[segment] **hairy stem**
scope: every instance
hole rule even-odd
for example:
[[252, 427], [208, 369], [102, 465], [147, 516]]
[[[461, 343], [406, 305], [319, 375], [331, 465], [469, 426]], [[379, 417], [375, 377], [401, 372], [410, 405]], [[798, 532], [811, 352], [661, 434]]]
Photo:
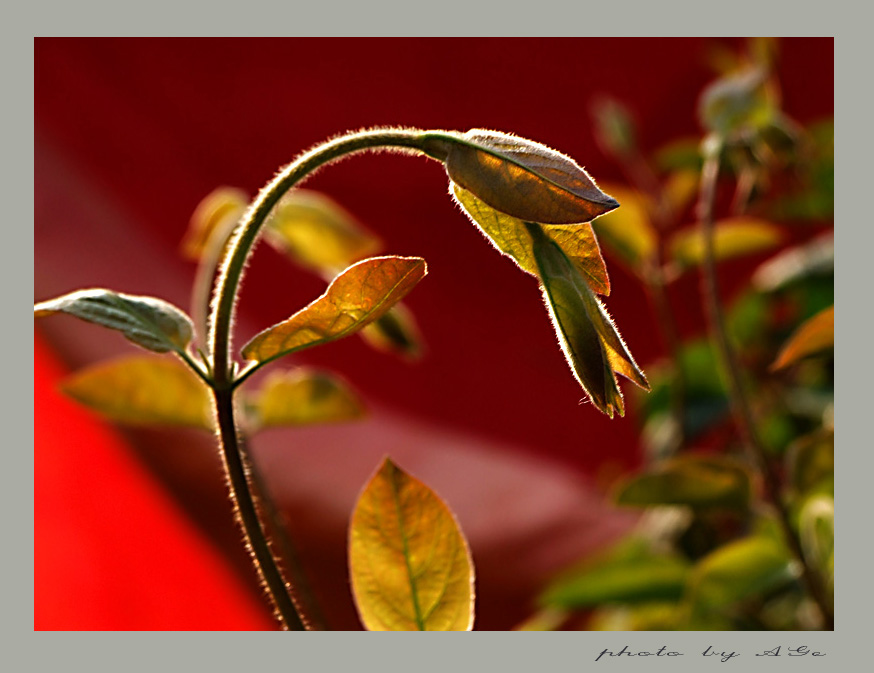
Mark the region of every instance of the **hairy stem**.
[[239, 441], [234, 421], [232, 390], [213, 389], [216, 406], [223, 460], [237, 517], [240, 522], [246, 544], [258, 573], [271, 598], [276, 614], [284, 629], [305, 630], [305, 626], [299, 615], [272, 551], [259, 518], [254, 495], [249, 479], [250, 464]]
[[756, 430], [750, 406], [743, 387], [737, 360], [728, 336], [725, 319], [720, 302], [714, 251], [714, 209], [719, 167], [719, 148], [714, 145], [707, 147], [700, 188], [699, 211], [700, 224], [704, 241], [704, 259], [702, 279], [702, 288], [711, 336], [719, 354], [724, 370], [735, 423], [742, 441], [763, 478], [765, 495], [777, 512], [778, 520], [788, 547], [800, 564], [803, 581], [809, 593], [820, 609], [825, 627], [829, 630], [834, 630], [834, 615], [819, 577], [806, 562], [799, 538], [792, 527], [788, 511], [782, 499], [780, 481], [768, 458]]
[[[295, 591], [287, 585], [281, 573], [279, 563], [270, 546], [267, 533], [258, 516], [254, 492], [265, 490], [254, 483], [252, 470], [239, 439], [233, 404], [236, 366], [230, 355], [231, 331], [236, 297], [247, 259], [270, 212], [286, 192], [302, 182], [321, 167], [351, 154], [367, 150], [396, 147], [425, 152], [428, 134], [417, 130], [374, 129], [342, 136], [308, 151], [286, 167], [262, 189], [247, 211], [229, 242], [220, 270], [209, 322], [210, 333], [209, 348], [213, 373], [212, 387], [216, 404], [221, 448], [232, 496], [243, 532], [255, 566], [269, 593], [277, 615], [285, 628], [303, 630], [308, 622], [302, 616], [302, 606], [294, 601]], [[274, 530], [279, 530], [280, 525], [277, 521]]]

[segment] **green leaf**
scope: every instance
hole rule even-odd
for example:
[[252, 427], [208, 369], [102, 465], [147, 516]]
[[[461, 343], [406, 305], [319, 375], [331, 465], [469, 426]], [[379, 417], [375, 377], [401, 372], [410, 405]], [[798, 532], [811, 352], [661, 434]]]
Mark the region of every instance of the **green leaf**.
[[[799, 530], [803, 552], [805, 557], [812, 566], [822, 572], [829, 574], [829, 565], [830, 558], [833, 564], [834, 546], [834, 498], [824, 495], [818, 495], [807, 500], [801, 511], [799, 518]], [[830, 574], [833, 575], [833, 565]], [[828, 578], [833, 581], [833, 577]]]
[[538, 600], [540, 604], [568, 608], [582, 608], [595, 606], [605, 603], [640, 603], [652, 601], [676, 600], [683, 594], [689, 564], [679, 556], [653, 553], [647, 542], [639, 539], [630, 539], [566, 572], [549, 584]]
[[62, 382], [61, 387], [64, 393], [81, 403], [114, 420], [132, 424], [153, 424], [190, 427], [212, 430], [212, 410], [209, 389], [187, 366], [177, 360], [144, 355], [126, 357], [98, 364], [77, 372]]
[[450, 179], [496, 210], [521, 220], [549, 224], [575, 224], [589, 221], [617, 207], [618, 202], [600, 190], [584, 169], [568, 157], [541, 144], [512, 135], [488, 130], [474, 129], [462, 135], [448, 134], [434, 135], [434, 142], [448, 144], [445, 166]]
[[162, 300], [150, 297], [127, 295], [103, 289], [86, 289], [36, 304], [34, 308], [34, 316], [38, 318], [60, 312], [112, 329], [121, 331], [128, 340], [149, 350], [160, 353], [169, 351], [184, 352], [193, 335], [193, 326], [189, 317], [178, 308]]
[[622, 159], [636, 153], [637, 149], [636, 132], [631, 113], [626, 106], [614, 98], [604, 96], [595, 100], [592, 106], [592, 115], [595, 123], [594, 132], [596, 140], [604, 153]]
[[834, 347], [834, 306], [831, 306], [804, 322], [792, 335], [784, 345], [770, 369], [776, 371], [787, 367], [804, 358]]
[[217, 231], [223, 230], [240, 219], [248, 205], [248, 196], [241, 190], [229, 187], [220, 187], [214, 190], [199, 203], [191, 217], [189, 227], [181, 244], [182, 254], [187, 258], [193, 260], [199, 260], [205, 252], [208, 240]]
[[241, 351], [245, 359], [264, 363], [284, 355], [351, 335], [383, 315], [427, 274], [427, 264], [420, 257], [374, 257], [354, 264], [332, 281], [323, 295], [287, 320], [259, 333]]
[[630, 479], [618, 488], [615, 500], [618, 504], [645, 507], [659, 505], [685, 505], [700, 509], [718, 507], [745, 509], [749, 506], [751, 490], [749, 473], [739, 464], [728, 458], [717, 456], [684, 456], [659, 463], [654, 469]]
[[577, 270], [558, 245], [547, 236], [538, 225], [528, 223], [527, 227], [533, 241], [533, 250], [547, 306], [566, 359], [580, 385], [598, 409], [612, 418], [615, 411], [624, 416], [624, 403], [614, 372], [618, 372], [641, 387], [648, 388], [646, 378], [634, 361], [604, 308]]
[[787, 469], [793, 488], [804, 494], [834, 474], [834, 430], [823, 430], [799, 438], [792, 443], [787, 450], [786, 458], [787, 462]]
[[705, 557], [694, 567], [690, 575], [688, 597], [696, 609], [704, 611], [721, 609], [740, 601], [772, 591], [792, 581], [797, 575], [795, 567], [784, 549], [773, 539], [763, 536], [755, 536], [742, 539], [721, 547]]
[[360, 495], [352, 516], [349, 533], [349, 567], [354, 599], [363, 624], [369, 630], [465, 631], [472, 629], [474, 616], [474, 570], [467, 543], [451, 511], [433, 491], [420, 481], [408, 475], [386, 458]]
[[747, 131], [760, 129], [771, 121], [775, 110], [767, 82], [768, 73], [764, 68], [755, 67], [728, 75], [714, 82], [703, 91], [699, 103], [699, 116], [703, 125], [710, 131], [726, 136]]
[[594, 231], [607, 247], [612, 252], [628, 265], [634, 272], [640, 272], [642, 268], [655, 254], [658, 240], [656, 231], [651, 222], [650, 214], [652, 205], [646, 197], [632, 190], [610, 184], [609, 189], [622, 203], [622, 207], [599, 218], [593, 223]]
[[[714, 229], [714, 259], [720, 261], [757, 253], [774, 248], [783, 241], [783, 232], [779, 227], [766, 221], [749, 217], [740, 217], [721, 220], [716, 223]], [[684, 268], [702, 263], [704, 258], [704, 241], [702, 233], [698, 227], [680, 230], [671, 238], [670, 245], [671, 254], [675, 262]]]
[[[451, 183], [453, 196], [470, 219], [499, 251], [513, 259], [522, 270], [536, 277], [538, 272], [533, 250], [533, 242], [524, 222], [498, 211], [455, 183]], [[558, 244], [596, 293], [608, 295], [611, 290], [607, 270], [590, 222], [576, 225], [541, 225], [547, 236]]]
[[397, 355], [410, 360], [415, 360], [421, 357], [423, 349], [423, 340], [413, 315], [403, 304], [399, 302], [383, 315], [362, 329], [360, 335], [364, 341], [377, 350]]
[[256, 393], [247, 395], [247, 405], [257, 428], [281, 426], [299, 426], [323, 423], [333, 423], [357, 419], [364, 415], [364, 409], [359, 399], [343, 381], [330, 373], [304, 368], [298, 368], [290, 371], [272, 373]]
[[354, 218], [351, 214], [330, 198], [318, 192], [300, 189], [294, 189], [286, 194], [270, 215], [265, 226], [265, 238], [272, 245], [289, 256], [294, 262], [311, 271], [331, 277], [348, 266], [380, 251], [382, 242]]

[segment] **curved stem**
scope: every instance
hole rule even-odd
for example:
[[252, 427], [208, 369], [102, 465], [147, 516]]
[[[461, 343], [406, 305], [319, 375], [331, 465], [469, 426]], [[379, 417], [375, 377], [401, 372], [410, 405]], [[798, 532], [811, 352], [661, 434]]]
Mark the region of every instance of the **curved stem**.
[[828, 630], [834, 630], [834, 616], [819, 576], [807, 565], [799, 539], [792, 526], [788, 512], [782, 500], [780, 481], [767, 457], [765, 450], [757, 434], [750, 407], [741, 382], [737, 359], [729, 340], [719, 295], [714, 252], [714, 219], [713, 215], [719, 168], [719, 147], [707, 147], [701, 181], [699, 205], [699, 218], [704, 241], [704, 259], [702, 281], [705, 307], [711, 334], [723, 364], [735, 422], [742, 441], [763, 478], [766, 497], [774, 507], [787, 545], [800, 564], [803, 582], [822, 613], [823, 621]]
[[295, 593], [284, 580], [276, 557], [271, 549], [266, 530], [259, 517], [254, 494], [259, 490], [260, 478], [254, 474], [239, 437], [234, 415], [233, 394], [239, 381], [235, 381], [236, 363], [230, 358], [231, 332], [235, 300], [246, 261], [270, 212], [285, 193], [325, 165], [351, 154], [371, 149], [406, 148], [430, 155], [434, 152], [433, 141], [441, 135], [414, 130], [374, 129], [343, 136], [323, 144], [305, 153], [281, 171], [257, 196], [227, 245], [216, 286], [216, 291], [209, 320], [210, 335], [209, 348], [213, 373], [212, 387], [216, 406], [222, 455], [237, 515], [256, 569], [269, 593], [277, 615], [285, 628], [304, 630], [306, 625], [301, 607], [294, 600]]
[[231, 385], [230, 358], [230, 330], [233, 319], [235, 297], [248, 255], [258, 237], [261, 227], [272, 209], [286, 192], [302, 182], [320, 168], [343, 157], [362, 151], [395, 147], [412, 149], [422, 152], [428, 134], [419, 130], [374, 129], [343, 136], [321, 145], [305, 153], [282, 170], [258, 195], [250, 207], [229, 245], [229, 251], [222, 266], [213, 306], [210, 339], [216, 383], [220, 388]]

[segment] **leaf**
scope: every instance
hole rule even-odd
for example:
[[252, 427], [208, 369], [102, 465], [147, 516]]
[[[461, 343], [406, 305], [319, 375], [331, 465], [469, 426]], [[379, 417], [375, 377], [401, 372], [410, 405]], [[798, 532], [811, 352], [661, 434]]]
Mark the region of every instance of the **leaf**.
[[752, 279], [753, 286], [762, 292], [775, 292], [797, 284], [809, 278], [834, 278], [834, 243], [833, 232], [828, 232], [802, 245], [790, 248], [779, 253], [762, 264], [754, 273]]
[[198, 205], [191, 217], [189, 226], [181, 245], [182, 253], [187, 259], [198, 260], [202, 257], [208, 241], [214, 232], [224, 229], [230, 223], [235, 224], [243, 214], [248, 204], [248, 196], [241, 190], [229, 187], [219, 187], [206, 196]]
[[650, 214], [652, 205], [646, 197], [632, 190], [610, 184], [609, 189], [622, 202], [622, 207], [599, 218], [593, 223], [594, 231], [607, 247], [633, 270], [639, 272], [644, 264], [653, 257], [657, 247], [657, 233], [651, 222]]
[[776, 371], [787, 367], [808, 356], [833, 348], [834, 344], [834, 306], [825, 309], [806, 321], [797, 329], [783, 346], [775, 361], [770, 367], [771, 371]]
[[817, 495], [807, 500], [800, 512], [799, 521], [799, 532], [804, 555], [810, 564], [821, 571], [828, 570], [828, 563], [834, 552], [834, 498], [823, 495]]
[[[760, 252], [774, 248], [783, 240], [783, 233], [780, 228], [766, 221], [748, 217], [740, 217], [722, 220], [716, 223], [714, 229], [714, 259], [720, 261]], [[697, 226], [679, 231], [671, 238], [670, 245], [671, 254], [675, 262], [683, 268], [702, 263], [704, 258], [704, 239], [701, 231]]]
[[834, 430], [822, 430], [799, 438], [790, 445], [786, 452], [787, 470], [793, 487], [800, 493], [805, 493], [819, 484], [834, 474]]
[[294, 189], [285, 195], [267, 220], [265, 228], [265, 238], [275, 247], [301, 266], [322, 275], [334, 276], [337, 272], [362, 259], [378, 252], [382, 246], [380, 239], [363, 227], [351, 214], [330, 198], [318, 192], [300, 189]]
[[632, 155], [637, 152], [636, 131], [631, 113], [625, 105], [612, 97], [603, 96], [595, 100], [591, 108], [595, 126], [594, 130], [595, 138], [604, 153], [622, 159]]
[[193, 336], [193, 326], [190, 318], [178, 308], [162, 300], [150, 297], [127, 295], [103, 289], [86, 289], [36, 304], [33, 309], [35, 318], [62, 312], [99, 325], [122, 332], [127, 339], [149, 350], [160, 353], [171, 351], [183, 352]]
[[607, 603], [639, 603], [663, 600], [676, 600], [683, 594], [689, 564], [678, 556], [653, 553], [646, 542], [639, 539], [630, 539], [609, 550], [586, 561], [578, 568], [568, 571], [548, 585], [538, 600], [541, 605], [569, 608], [585, 608]]
[[538, 225], [528, 224], [527, 228], [533, 239], [533, 250], [547, 306], [563, 351], [570, 367], [584, 391], [599, 409], [612, 418], [615, 411], [624, 416], [624, 401], [613, 372], [618, 372], [644, 388], [649, 388], [646, 378], [634, 361], [602, 305], [558, 245], [546, 236]]
[[627, 480], [618, 490], [614, 501], [621, 505], [641, 506], [668, 505], [686, 505], [695, 508], [724, 507], [746, 509], [749, 505], [751, 492], [750, 477], [747, 471], [735, 461], [720, 456], [684, 456], [660, 463], [652, 470]]
[[134, 424], [155, 424], [193, 427], [212, 431], [212, 414], [211, 397], [207, 386], [185, 365], [177, 360], [137, 354], [101, 363], [77, 372], [65, 380], [61, 386], [64, 393], [81, 403], [114, 420]]
[[541, 144], [512, 135], [488, 130], [474, 129], [462, 135], [441, 134], [439, 139], [449, 144], [445, 166], [450, 179], [496, 210], [518, 219], [545, 224], [575, 224], [589, 221], [617, 207], [618, 202], [600, 190], [588, 174], [570, 158]]
[[699, 102], [699, 116], [702, 123], [708, 130], [726, 136], [745, 131], [758, 130], [770, 122], [773, 116], [774, 108], [767, 81], [767, 71], [760, 67], [753, 67], [721, 78], [712, 83], [702, 92]]
[[699, 186], [699, 172], [694, 170], [675, 170], [669, 174], [664, 183], [663, 187], [667, 201], [670, 203], [672, 211], [678, 215], [682, 214], [697, 195]]
[[381, 351], [394, 354], [411, 360], [415, 360], [422, 356], [423, 344], [422, 337], [412, 313], [400, 302], [392, 307], [383, 315], [362, 329], [359, 334], [371, 347]]
[[[452, 193], [464, 212], [499, 251], [513, 259], [522, 270], [539, 278], [533, 251], [533, 242], [524, 222], [494, 209], [455, 183], [451, 183]], [[609, 296], [610, 286], [608, 273], [590, 222], [576, 225], [542, 225], [541, 229], [558, 244], [595, 292]]]
[[474, 570], [467, 543], [452, 513], [439, 497], [423, 483], [407, 474], [386, 458], [360, 495], [351, 520], [349, 535], [349, 564], [354, 600], [363, 623], [368, 630], [404, 631], [408, 630], [451, 631], [472, 630], [474, 614]]
[[798, 573], [784, 549], [774, 540], [764, 536], [754, 536], [742, 539], [723, 546], [705, 557], [693, 568], [689, 581], [689, 600], [700, 610], [720, 609], [745, 599], [771, 591], [793, 580]]
[[332, 281], [323, 295], [285, 321], [259, 333], [241, 351], [245, 359], [264, 363], [293, 352], [342, 338], [354, 333], [383, 315], [427, 274], [426, 262], [421, 258], [388, 256], [367, 259], [352, 265]]
[[268, 377], [257, 393], [248, 395], [247, 403], [257, 428], [281, 426], [298, 426], [322, 423], [332, 423], [358, 419], [364, 415], [364, 409], [359, 399], [343, 381], [328, 372], [298, 368], [290, 371], [274, 372]]

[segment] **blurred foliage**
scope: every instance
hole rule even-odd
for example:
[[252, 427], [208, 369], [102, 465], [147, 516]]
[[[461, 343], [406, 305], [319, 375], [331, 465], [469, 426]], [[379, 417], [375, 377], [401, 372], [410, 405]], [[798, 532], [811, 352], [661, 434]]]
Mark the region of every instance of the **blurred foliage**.
[[[613, 486], [612, 497], [618, 506], [637, 508], [643, 515], [633, 532], [615, 547], [562, 572], [540, 593], [538, 610], [562, 610], [564, 629], [579, 623], [592, 630], [790, 630], [823, 628], [824, 622], [803, 578], [800, 560], [789, 550], [780, 522], [769, 514], [760, 468], [745, 451], [732, 422], [732, 406], [717, 353], [707, 337], [679, 337], [670, 294], [680, 275], [702, 263], [702, 237], [691, 208], [702, 165], [702, 138], [677, 138], [646, 154], [632, 113], [620, 102], [603, 95], [593, 107], [593, 124], [600, 149], [620, 166], [628, 183], [604, 186], [623, 206], [593, 223], [608, 256], [621, 262], [656, 296], [663, 290], [668, 301], [652, 304], [669, 346], [667, 356], [645, 367], [653, 392], [633, 396], [645, 465]], [[803, 127], [782, 110], [776, 68], [780, 43], [756, 37], [741, 54], [718, 48], [710, 57], [720, 76], [701, 93], [697, 114], [704, 132], [723, 138], [713, 257], [727, 271], [741, 258], [755, 259], [759, 265], [725, 305], [726, 329], [738, 356], [743, 386], [765, 454], [779, 480], [780, 494], [806, 564], [823, 582], [831, 604], [834, 581], [834, 251], [833, 236], [834, 122], [824, 119]]]

